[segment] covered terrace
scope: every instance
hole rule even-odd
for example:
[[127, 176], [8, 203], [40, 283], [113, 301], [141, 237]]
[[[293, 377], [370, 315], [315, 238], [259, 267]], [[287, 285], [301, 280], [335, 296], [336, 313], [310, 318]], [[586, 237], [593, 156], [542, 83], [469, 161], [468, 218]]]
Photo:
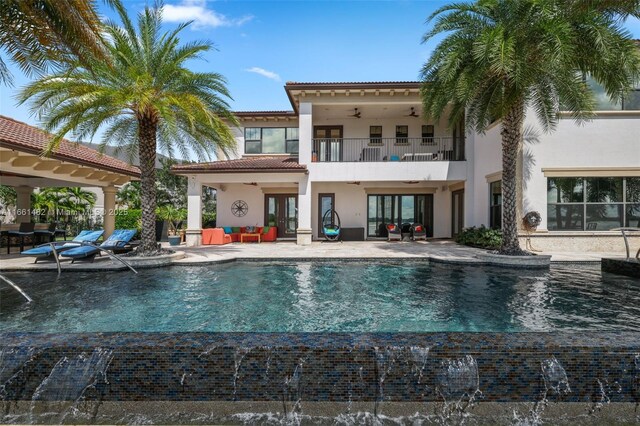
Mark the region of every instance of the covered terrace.
[[115, 198], [118, 187], [132, 180], [137, 180], [141, 174], [138, 168], [118, 159], [100, 153], [83, 145], [63, 139], [60, 145], [50, 156], [43, 156], [43, 152], [52, 135], [35, 127], [8, 117], [0, 115], [0, 184], [14, 187], [17, 193], [16, 212], [16, 223], [31, 221], [31, 194], [35, 188], [54, 187], [100, 187], [104, 195], [103, 225], [106, 238], [112, 233], [115, 227]]

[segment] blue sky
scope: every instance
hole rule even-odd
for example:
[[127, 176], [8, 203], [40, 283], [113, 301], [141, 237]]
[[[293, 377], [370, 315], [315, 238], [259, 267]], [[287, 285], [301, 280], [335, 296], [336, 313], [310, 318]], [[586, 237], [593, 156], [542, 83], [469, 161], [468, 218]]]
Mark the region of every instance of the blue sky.
[[[246, 1], [166, 0], [165, 15], [166, 28], [171, 29], [178, 21], [195, 20], [191, 27], [183, 31], [181, 39], [185, 41], [206, 39], [213, 42], [218, 50], [207, 54], [204, 61], [191, 63], [193, 69], [219, 72], [226, 77], [233, 99], [230, 104], [234, 110], [287, 110], [291, 108], [283, 88], [286, 81], [320, 82], [335, 81], [377, 81], [416, 80], [421, 66], [427, 58], [436, 41], [423, 45], [420, 41], [427, 28], [425, 21], [429, 14], [447, 1]], [[31, 116], [26, 106], [17, 107], [14, 98], [17, 89], [29, 80], [13, 66], [16, 88], [0, 87], [0, 113], [36, 125], [38, 120]], [[146, 3], [136, 0], [124, 1], [133, 17]], [[640, 21], [626, 23], [635, 38], [640, 38]], [[99, 1], [101, 12], [108, 16], [114, 15]]]

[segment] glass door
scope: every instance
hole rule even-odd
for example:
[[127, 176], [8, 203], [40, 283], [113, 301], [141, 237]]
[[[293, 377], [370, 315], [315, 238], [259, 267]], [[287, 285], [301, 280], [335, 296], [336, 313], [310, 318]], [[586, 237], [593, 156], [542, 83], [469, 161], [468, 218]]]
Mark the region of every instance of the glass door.
[[[318, 204], [319, 208], [318, 213], [318, 236], [324, 236], [323, 228], [323, 219], [326, 212], [334, 209], [335, 197], [334, 193], [321, 193], [318, 197]], [[332, 218], [327, 217], [327, 223], [332, 223], [336, 218], [330, 217]]]
[[321, 162], [337, 162], [342, 161], [342, 126], [316, 126], [314, 129], [314, 137], [315, 141], [314, 148], [316, 158]]
[[277, 238], [292, 238], [296, 236], [297, 222], [297, 195], [289, 194], [267, 194], [265, 197], [265, 226], [277, 226]]
[[464, 190], [460, 190], [452, 192], [452, 237], [456, 237], [463, 229], [464, 217]]

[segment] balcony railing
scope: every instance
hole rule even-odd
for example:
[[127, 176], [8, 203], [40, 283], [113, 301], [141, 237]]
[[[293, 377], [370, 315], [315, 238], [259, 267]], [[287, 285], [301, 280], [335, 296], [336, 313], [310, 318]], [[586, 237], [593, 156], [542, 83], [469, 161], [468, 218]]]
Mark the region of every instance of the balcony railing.
[[422, 137], [420, 138], [333, 138], [313, 139], [312, 162], [363, 162], [406, 161], [464, 161], [464, 137]]

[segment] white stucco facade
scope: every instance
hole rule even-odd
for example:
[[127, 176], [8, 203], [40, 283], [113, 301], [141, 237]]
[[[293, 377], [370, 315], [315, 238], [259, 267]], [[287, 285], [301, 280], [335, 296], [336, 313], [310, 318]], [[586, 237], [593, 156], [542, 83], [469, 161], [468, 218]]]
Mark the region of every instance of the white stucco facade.
[[[250, 112], [238, 113], [242, 127], [236, 130], [238, 146], [231, 162], [218, 164], [210, 172], [205, 166], [190, 175], [187, 169], [178, 172], [190, 177], [197, 188], [205, 185], [217, 188], [218, 226], [266, 225], [268, 197], [292, 193], [296, 198], [298, 243], [303, 244], [322, 237], [320, 195], [331, 197], [343, 227], [364, 230], [364, 238], [381, 238], [374, 231], [381, 221], [403, 221], [405, 213], [415, 207], [415, 215], [406, 216], [415, 221], [425, 221], [431, 237], [448, 238], [460, 227], [453, 218], [461, 216], [462, 227], [489, 225], [490, 183], [501, 180], [501, 146], [499, 122], [482, 134], [464, 130], [464, 122], [450, 128], [445, 118], [436, 122], [422, 117], [418, 83], [288, 83], [285, 87], [295, 111]], [[567, 233], [547, 229], [547, 186], [549, 177], [640, 177], [640, 111], [610, 111], [599, 113], [593, 121], [578, 125], [569, 118], [563, 118], [553, 133], [543, 133], [533, 114], [528, 114], [525, 123], [526, 137], [521, 160], [521, 214], [534, 210], [541, 213], [543, 221], [534, 237], [540, 237], [537, 243], [570, 246], [567, 242], [593, 236], [598, 241], [614, 233], [595, 230]], [[291, 152], [247, 153], [245, 135], [273, 135], [271, 128], [295, 128], [298, 138], [296, 159], [302, 170], [281, 170], [237, 169], [244, 160], [260, 161], [277, 157], [290, 158]], [[249, 208], [243, 217], [234, 216], [230, 206], [237, 200], [243, 200]], [[397, 215], [389, 218], [374, 211], [384, 201], [387, 210], [397, 208]], [[258, 142], [252, 142], [251, 149], [270, 149], [272, 142], [265, 136]], [[464, 203], [453, 203], [454, 190], [459, 196], [462, 190]], [[190, 211], [190, 217], [199, 214], [197, 203]], [[418, 203], [426, 203], [427, 213], [418, 207]], [[195, 219], [189, 222], [197, 233]]]

